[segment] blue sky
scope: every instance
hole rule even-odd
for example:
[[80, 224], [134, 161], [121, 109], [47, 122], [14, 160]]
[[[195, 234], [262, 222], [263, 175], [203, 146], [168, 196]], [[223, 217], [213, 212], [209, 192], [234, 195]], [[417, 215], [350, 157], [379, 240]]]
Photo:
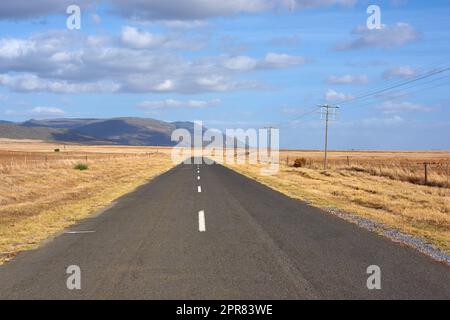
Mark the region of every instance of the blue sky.
[[[171, 121], [184, 120], [202, 120], [208, 128], [259, 128], [269, 124], [280, 128], [280, 145], [284, 148], [321, 148], [323, 144], [323, 123], [318, 112], [313, 112], [317, 105], [325, 103], [340, 105], [340, 112], [330, 129], [330, 147], [336, 149], [450, 149], [450, 71], [446, 70], [421, 80], [415, 80], [434, 71], [450, 68], [450, 29], [448, 1], [393, 0], [373, 2], [353, 0], [250, 0], [246, 1], [186, 0], [156, 0], [145, 2], [136, 0], [80, 1], [51, 0], [35, 1], [16, 0], [0, 3], [0, 119], [16, 121], [38, 118], [139, 116]], [[81, 6], [81, 30], [67, 30], [65, 9], [70, 3]], [[381, 8], [381, 30], [368, 30], [366, 8], [374, 3]], [[408, 81], [415, 81], [364, 99], [358, 97]]]

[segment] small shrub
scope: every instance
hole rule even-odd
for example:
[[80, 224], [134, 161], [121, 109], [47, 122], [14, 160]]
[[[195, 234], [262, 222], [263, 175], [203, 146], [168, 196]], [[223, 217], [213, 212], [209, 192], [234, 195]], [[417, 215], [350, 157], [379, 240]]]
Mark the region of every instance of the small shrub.
[[55, 151], [53, 152], [60, 152], [60, 149], [58, 148], [53, 150]]
[[74, 167], [74, 169], [79, 170], [81, 171], [86, 170], [88, 169], [88, 165], [87, 164], [79, 163], [80, 164], [76, 164]]
[[303, 157], [301, 158], [296, 158], [294, 162], [293, 166], [297, 168], [300, 167], [305, 167], [307, 162], [305, 157], [304, 159]]

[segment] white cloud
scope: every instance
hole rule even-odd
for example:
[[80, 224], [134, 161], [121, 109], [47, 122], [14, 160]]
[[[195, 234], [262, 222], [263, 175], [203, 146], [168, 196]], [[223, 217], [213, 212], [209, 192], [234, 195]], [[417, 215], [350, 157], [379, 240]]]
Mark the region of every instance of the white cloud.
[[173, 81], [171, 80], [164, 80], [164, 81], [156, 85], [154, 88], [157, 91], [169, 91], [173, 89], [174, 87]]
[[120, 37], [121, 41], [125, 44], [133, 48], [152, 48], [158, 46], [162, 44], [164, 40], [162, 36], [155, 34], [141, 31], [133, 27], [126, 26], [122, 28]]
[[14, 59], [19, 58], [25, 56], [29, 54], [35, 50], [35, 42], [19, 39], [7, 38], [5, 39], [0, 39], [0, 58], [9, 59]]
[[65, 93], [78, 93], [82, 92], [86, 93], [91, 92], [117, 92], [120, 86], [116, 83], [98, 82], [70, 83], [64, 80], [52, 80], [40, 78], [36, 75], [27, 73], [19, 75], [11, 76], [7, 74], [0, 74], [0, 85], [3, 85], [15, 91], [22, 92], [42, 92]]
[[262, 66], [270, 68], [286, 68], [298, 65], [305, 63], [305, 59], [303, 57], [299, 56], [294, 56], [286, 54], [272, 53], [267, 53], [263, 61], [262, 62]]
[[273, 0], [229, 0], [225, 1], [221, 0], [177, 0], [173, 1], [161, 0], [144, 1], [140, 0], [111, 0], [116, 6], [115, 12], [125, 17], [140, 20], [195, 20], [221, 16], [227, 16], [239, 13], [256, 13], [268, 10], [273, 7]]
[[145, 93], [172, 92], [189, 94], [219, 91], [220, 92], [267, 87], [263, 81], [245, 80], [241, 73], [262, 69], [291, 68], [303, 63], [305, 58], [281, 53], [268, 53], [262, 58], [246, 56], [213, 56], [186, 58], [173, 49], [189, 46], [188, 41], [180, 36], [171, 35], [158, 37], [151, 33], [130, 27], [124, 27], [118, 37], [85, 35], [68, 31], [50, 31], [24, 39], [16, 38], [0, 39], [0, 45], [6, 50], [0, 51], [0, 84], [14, 91], [27, 92], [45, 92], [66, 93], [89, 92], [128, 92]]
[[[73, 4], [74, 0], [41, 0], [37, 1], [21, 0], [15, 0], [11, 1], [0, 1], [0, 19], [8, 19], [12, 20], [32, 18], [46, 16], [50, 14], [60, 14], [65, 15], [67, 6]], [[77, 0], [75, 3], [83, 9], [87, 9], [87, 7], [95, 2], [95, 0]]]
[[30, 111], [31, 114], [39, 115], [54, 116], [60, 116], [65, 114], [65, 111], [59, 108], [51, 107], [47, 107], [37, 106], [39, 107], [35, 107], [32, 109]]
[[387, 70], [383, 73], [383, 78], [387, 79], [400, 78], [412, 78], [416, 76], [417, 74], [416, 70], [414, 69], [410, 66], [399, 66], [397, 67], [391, 68]]
[[[298, 10], [336, 5], [348, 7], [353, 5], [358, 1], [354, 0], [234, 0], [156, 0], [147, 1], [139, 0], [104, 0], [100, 2], [112, 4], [112, 12], [130, 19], [147, 21], [156, 20], [176, 20], [180, 21], [205, 19], [209, 18], [229, 16], [241, 13], [253, 14], [270, 11], [291, 10]], [[58, 14], [65, 15], [65, 10], [69, 4], [73, 4], [73, 0], [42, 0], [38, 1], [22, 0], [15, 0], [13, 1], [0, 1], [0, 19], [23, 19], [46, 16], [52, 14]], [[76, 4], [82, 7], [83, 12], [99, 1], [93, 0], [77, 0]]]
[[244, 71], [253, 69], [257, 66], [258, 62], [258, 60], [247, 56], [235, 56], [237, 57], [232, 57], [225, 60], [223, 64], [225, 68], [231, 69], [234, 70], [244, 70]]
[[358, 0], [252, 0], [173, 0], [169, 1], [165, 0], [154, 0], [150, 1], [134, 0], [111, 0], [116, 6], [116, 13], [126, 17], [141, 20], [197, 20], [215, 17], [220, 17], [229, 16], [241, 13], [254, 14], [270, 11], [293, 10], [298, 10], [338, 5], [348, 7], [353, 6]]
[[328, 84], [335, 85], [342, 85], [355, 84], [359, 85], [363, 84], [367, 84], [369, 81], [368, 77], [365, 75], [349, 75], [339, 76], [331, 75], [326, 79], [326, 83]]
[[246, 71], [256, 69], [262, 69], [287, 68], [294, 67], [301, 64], [305, 63], [305, 59], [300, 56], [294, 56], [286, 54], [272, 53], [267, 53], [264, 58], [258, 59], [246, 56], [238, 56], [227, 58], [223, 61], [223, 66], [228, 69], [242, 71]]
[[209, 25], [207, 21], [201, 20], [166, 20], [164, 21], [160, 21], [162, 24], [169, 28], [178, 29], [186, 29], [201, 28], [205, 27]]
[[404, 112], [412, 112], [416, 111], [421, 112], [428, 112], [433, 110], [434, 109], [417, 103], [405, 102], [399, 102], [387, 101], [375, 107], [375, 109], [382, 111], [385, 114], [394, 114]]
[[370, 30], [365, 26], [360, 26], [353, 31], [353, 34], [357, 36], [357, 38], [349, 42], [341, 43], [334, 48], [337, 50], [344, 50], [357, 49], [369, 47], [389, 48], [401, 46], [416, 41], [420, 38], [420, 34], [412, 26], [407, 23], [400, 22], [390, 26], [383, 25], [381, 29]]
[[329, 89], [325, 94], [325, 100], [329, 102], [341, 102], [348, 101], [354, 99], [354, 96], [352, 95], [339, 92], [335, 91], [336, 90]]
[[38, 106], [33, 108], [24, 110], [10, 109], [5, 110], [4, 112], [6, 115], [17, 116], [38, 117], [38, 118], [43, 117], [54, 117], [63, 116], [67, 113], [65, 111], [59, 108], [53, 107], [42, 106]]
[[214, 99], [206, 101], [207, 100], [189, 100], [185, 101], [170, 99], [165, 100], [151, 101], [144, 101], [138, 104], [139, 108], [150, 110], [162, 109], [175, 108], [199, 108], [212, 107], [216, 106], [220, 103], [220, 99]]

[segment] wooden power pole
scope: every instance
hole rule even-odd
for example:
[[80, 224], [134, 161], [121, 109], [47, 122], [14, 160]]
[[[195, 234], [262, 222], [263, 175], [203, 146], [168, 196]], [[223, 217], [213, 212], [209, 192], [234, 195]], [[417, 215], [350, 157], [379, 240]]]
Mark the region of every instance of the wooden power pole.
[[275, 128], [271, 126], [267, 126], [263, 128], [268, 130], [268, 155], [270, 161], [271, 158], [271, 145], [272, 139], [271, 135], [272, 133], [272, 129], [273, 129]]
[[334, 119], [336, 113], [339, 108], [338, 106], [323, 105], [319, 107], [321, 107], [321, 112], [322, 114], [325, 118], [325, 133], [324, 154], [324, 170], [327, 170], [328, 164], [327, 154], [328, 150], [328, 124], [330, 119]]

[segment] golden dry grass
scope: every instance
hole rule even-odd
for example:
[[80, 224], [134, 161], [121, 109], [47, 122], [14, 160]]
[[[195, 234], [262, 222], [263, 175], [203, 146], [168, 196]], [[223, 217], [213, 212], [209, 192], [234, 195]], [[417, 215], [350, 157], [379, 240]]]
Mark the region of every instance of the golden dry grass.
[[[87, 146], [70, 144], [64, 145], [40, 141], [0, 139], [0, 263], [12, 257], [19, 251], [36, 247], [41, 241], [87, 216], [92, 212], [107, 205], [116, 198], [130, 191], [173, 166], [170, 157], [171, 148], [155, 147]], [[343, 151], [330, 152], [330, 168], [326, 173], [322, 169], [322, 153], [318, 151], [305, 151], [285, 150], [280, 152], [280, 172], [273, 176], [261, 176], [260, 171], [261, 165], [229, 165], [234, 169], [294, 198], [308, 200], [314, 205], [322, 207], [333, 207], [374, 220], [407, 233], [422, 237], [450, 253], [450, 189], [420, 185], [423, 174], [423, 162], [430, 162], [429, 180], [436, 185], [446, 184], [448, 163], [450, 159], [450, 152], [440, 151], [429, 152]], [[79, 171], [72, 169], [76, 163], [84, 161], [88, 155], [89, 170]], [[306, 158], [306, 167], [293, 169], [292, 165], [296, 157]], [[53, 152], [57, 148], [61, 149], [60, 153]]]
[[[50, 164], [46, 162], [21, 164], [3, 168], [0, 172], [0, 264], [14, 256], [17, 252], [35, 247], [43, 240], [99, 209], [106, 206], [115, 199], [133, 190], [153, 177], [171, 168], [173, 164], [169, 155], [164, 153], [148, 153], [148, 148], [140, 148], [141, 154], [127, 157], [123, 156], [107, 159], [103, 158], [97, 159], [93, 153], [89, 165], [89, 169], [85, 171], [74, 170], [72, 166], [80, 160], [67, 158]], [[32, 142], [26, 142], [30, 147], [38, 149], [43, 146], [37, 146]], [[80, 145], [78, 152], [84, 151]]]
[[[310, 201], [312, 205], [320, 207], [334, 207], [346, 212], [359, 215], [381, 223], [407, 233], [425, 238], [428, 242], [438, 246], [446, 252], [450, 252], [450, 189], [419, 185], [410, 182], [397, 180], [393, 177], [372, 174], [367, 170], [355, 170], [350, 166], [333, 166], [327, 171], [319, 169], [321, 165], [301, 168], [294, 168], [281, 161], [279, 173], [271, 176], [260, 175], [262, 164], [252, 165], [245, 164], [241, 165], [233, 164], [229, 167], [293, 198]], [[378, 153], [365, 152], [360, 158], [376, 157], [376, 163], [373, 158], [364, 165], [363, 158], [358, 166], [367, 169], [377, 163], [388, 168], [388, 164], [395, 159], [404, 158], [406, 153], [399, 155], [392, 152], [393, 158], [382, 156]], [[413, 160], [422, 161], [436, 156], [425, 153], [411, 153]], [[295, 153], [295, 156], [307, 156], [307, 152]], [[439, 153], [437, 158], [442, 158], [443, 154]], [[443, 157], [449, 156], [448, 151]]]
[[[406, 181], [411, 183], [444, 187], [450, 187], [449, 179], [450, 173], [450, 151], [331, 151], [329, 155], [328, 168], [338, 170], [350, 170], [364, 172], [371, 175], [387, 177], [394, 180]], [[313, 169], [323, 169], [323, 152], [319, 151], [298, 151], [284, 150], [280, 152], [280, 163], [292, 166], [296, 158], [304, 159], [305, 167]], [[425, 183], [425, 170], [424, 163], [427, 163], [427, 183]]]

